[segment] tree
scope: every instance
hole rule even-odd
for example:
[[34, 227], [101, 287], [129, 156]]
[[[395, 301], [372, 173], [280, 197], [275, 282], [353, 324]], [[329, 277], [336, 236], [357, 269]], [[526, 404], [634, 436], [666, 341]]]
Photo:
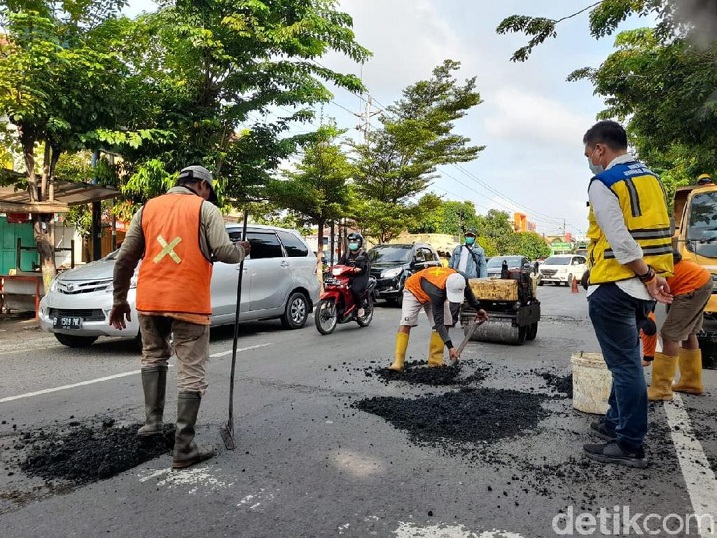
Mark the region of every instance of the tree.
[[607, 108], [599, 114], [601, 118], [615, 118], [626, 123], [632, 144], [641, 158], [659, 174], [666, 185], [670, 201], [676, 186], [693, 182], [698, 174], [717, 171], [717, 158], [713, 150], [717, 141], [717, 72], [714, 68], [717, 51], [712, 25], [717, 15], [717, 3], [707, 0], [603, 0], [558, 20], [515, 15], [505, 19], [498, 28], [498, 33], [523, 32], [532, 37], [528, 44], [513, 55], [513, 61], [526, 61], [533, 47], [550, 37], [555, 37], [557, 23], [590, 10], [590, 33], [595, 39], [613, 34], [628, 16], [652, 14], [657, 21], [655, 28], [644, 28], [618, 33], [615, 42], [616, 50], [597, 69], [585, 68], [573, 72], [567, 80], [589, 79], [594, 84], [596, 93], [604, 97]]
[[477, 233], [485, 238], [494, 244], [499, 254], [512, 254], [511, 250], [513, 247], [512, 238], [514, 234], [511, 218], [507, 212], [492, 209], [485, 215], [479, 215], [478, 220]]
[[255, 200], [279, 163], [306, 141], [306, 136], [285, 137], [292, 122], [309, 120], [314, 104], [329, 101], [332, 97], [325, 82], [353, 92], [364, 89], [358, 77], [342, 74], [323, 67], [316, 61], [330, 51], [337, 51], [358, 62], [366, 60], [370, 53], [355, 41], [350, 16], [335, 10], [335, 0], [280, 0], [269, 2], [242, 0], [213, 0], [209, 2], [162, 2], [158, 11], [141, 17], [134, 36], [125, 52], [129, 63], [153, 90], [143, 95], [147, 116], [138, 119], [142, 125], [173, 132], [172, 142], [161, 141], [123, 150], [123, 154], [135, 164], [130, 173], [140, 173], [143, 163], [156, 160], [171, 174], [189, 164], [202, 164], [213, 170], [220, 181], [219, 189], [223, 199], [237, 203]]
[[507, 241], [510, 246], [504, 251], [525, 256], [532, 260], [543, 257], [549, 256], [551, 252], [550, 248], [541, 236], [534, 232], [518, 232], [512, 234]]
[[[425, 190], [435, 176], [436, 166], [474, 160], [483, 147], [468, 145], [470, 140], [453, 132], [455, 121], [466, 115], [468, 110], [481, 102], [479, 93], [475, 89], [475, 77], [467, 80], [460, 86], [452, 73], [460, 68], [458, 61], [446, 60], [435, 68], [431, 79], [417, 82], [404, 90], [402, 99], [388, 107], [381, 119], [381, 128], [370, 132], [365, 142], [355, 145], [357, 157], [356, 191], [359, 197], [373, 202], [364, 205], [368, 212], [358, 212], [358, 219], [371, 236], [381, 239], [392, 236], [396, 228], [395, 221], [411, 217], [411, 199]], [[403, 222], [399, 232], [411, 222]], [[380, 206], [382, 215], [376, 215], [376, 209]]]
[[324, 125], [318, 131], [314, 140], [305, 147], [303, 158], [295, 167], [295, 171], [285, 171], [283, 180], [273, 180], [268, 183], [266, 191], [267, 197], [278, 206], [286, 208], [301, 218], [318, 226], [318, 242], [319, 254], [323, 249], [323, 231], [327, 222], [339, 219], [347, 214], [350, 198], [348, 184], [354, 170], [338, 141], [339, 137], [345, 132], [332, 125]]
[[[123, 2], [119, 0], [92, 0], [88, 2], [16, 0], [0, 6], [0, 20], [7, 34], [0, 42], [0, 117], [5, 117], [15, 128], [15, 133], [20, 144], [27, 176], [25, 184], [31, 202], [54, 202], [54, 184], [55, 168], [62, 154], [82, 148], [88, 135], [115, 129], [121, 124], [121, 109], [118, 105], [122, 98], [126, 69], [115, 50], [119, 47], [124, 21], [115, 19]], [[54, 237], [51, 214], [33, 213], [34, 234], [40, 256], [44, 285], [47, 290], [56, 271], [54, 257]]]

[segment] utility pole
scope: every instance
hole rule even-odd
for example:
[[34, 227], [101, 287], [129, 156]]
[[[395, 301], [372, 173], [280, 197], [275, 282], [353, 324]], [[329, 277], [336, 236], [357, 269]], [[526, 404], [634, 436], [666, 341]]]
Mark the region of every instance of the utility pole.
[[362, 119], [363, 123], [356, 126], [356, 130], [363, 131], [364, 137], [364, 142], [368, 145], [368, 140], [370, 129], [370, 121], [372, 117], [380, 113], [380, 110], [372, 111], [372, 98], [369, 94], [366, 101], [365, 110], [361, 113], [354, 113], [354, 115]]

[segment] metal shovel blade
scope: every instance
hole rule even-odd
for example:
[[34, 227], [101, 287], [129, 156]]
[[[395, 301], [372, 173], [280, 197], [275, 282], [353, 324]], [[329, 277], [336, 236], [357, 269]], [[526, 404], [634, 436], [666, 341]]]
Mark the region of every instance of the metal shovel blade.
[[225, 445], [227, 450], [235, 450], [236, 446], [234, 438], [233, 420], [230, 419], [228, 423], [221, 428], [220, 433]]
[[[470, 340], [475, 331], [486, 320], [478, 320], [480, 321], [471, 320], [468, 325], [463, 339], [459, 345], [457, 350], [460, 355]], [[458, 363], [458, 360], [454, 359], [453, 358], [452, 363], [454, 365]]]

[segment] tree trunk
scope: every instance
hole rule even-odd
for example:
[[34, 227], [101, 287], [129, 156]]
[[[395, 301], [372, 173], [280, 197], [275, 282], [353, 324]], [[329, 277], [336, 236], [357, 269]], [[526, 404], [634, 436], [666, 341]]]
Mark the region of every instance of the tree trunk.
[[317, 277], [319, 281], [320, 293], [324, 293], [323, 274], [323, 242], [325, 219], [317, 219], [318, 231], [317, 261]]
[[34, 214], [32, 216], [34, 237], [39, 255], [43, 282], [45, 293], [49, 291], [51, 281], [56, 275], [56, 268], [54, 256], [54, 226], [52, 226], [50, 215]]

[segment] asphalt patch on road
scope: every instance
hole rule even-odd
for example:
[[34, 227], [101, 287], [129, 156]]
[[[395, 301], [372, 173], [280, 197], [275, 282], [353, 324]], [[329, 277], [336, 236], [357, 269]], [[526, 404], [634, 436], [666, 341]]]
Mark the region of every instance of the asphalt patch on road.
[[353, 404], [354, 408], [382, 417], [398, 429], [406, 431], [413, 442], [450, 449], [456, 447], [456, 443], [474, 443], [491, 442], [523, 434], [536, 428], [539, 422], [548, 416], [549, 412], [540, 405], [551, 397], [539, 394], [531, 394], [508, 389], [502, 390], [487, 388], [465, 388], [460, 391], [447, 393], [437, 396], [428, 396], [411, 399], [392, 397], [374, 397], [361, 400]]
[[26, 458], [19, 466], [28, 476], [38, 476], [47, 480], [59, 479], [77, 485], [103, 480], [133, 468], [145, 462], [170, 452], [174, 444], [174, 425], [164, 425], [163, 434], [149, 437], [139, 437], [136, 433], [141, 424], [118, 427], [114, 427], [114, 421], [105, 419], [99, 424], [82, 424], [78, 422], [70, 423], [69, 429], [57, 431], [46, 429], [23, 433], [20, 443], [27, 452]]
[[549, 387], [553, 389], [554, 391], [565, 395], [566, 398], [573, 399], [573, 380], [572, 373], [562, 376], [554, 374], [550, 372], [542, 372], [538, 374], [544, 379]]
[[397, 372], [386, 367], [365, 367], [366, 374], [374, 374], [385, 383], [401, 381], [411, 384], [416, 384], [436, 386], [466, 385], [482, 381], [488, 368], [477, 368], [473, 373], [466, 377], [461, 377], [466, 363], [462, 361], [441, 367], [429, 368], [425, 360], [419, 361], [407, 361], [404, 365], [404, 372]]

